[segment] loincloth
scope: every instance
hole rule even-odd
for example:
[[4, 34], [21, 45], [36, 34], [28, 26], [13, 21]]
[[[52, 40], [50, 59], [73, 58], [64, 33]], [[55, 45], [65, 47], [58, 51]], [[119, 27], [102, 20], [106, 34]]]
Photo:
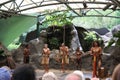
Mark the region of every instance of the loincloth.
[[41, 64], [49, 64], [49, 56], [47, 55], [43, 55]]

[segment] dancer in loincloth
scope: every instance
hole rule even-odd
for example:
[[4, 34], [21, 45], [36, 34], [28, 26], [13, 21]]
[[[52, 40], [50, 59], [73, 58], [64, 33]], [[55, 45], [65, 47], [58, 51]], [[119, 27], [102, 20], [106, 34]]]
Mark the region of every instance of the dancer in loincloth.
[[62, 45], [60, 47], [60, 53], [62, 57], [61, 66], [63, 72], [65, 72], [65, 65], [68, 64], [69, 64], [69, 55], [68, 50], [69, 52], [67, 45], [66, 47], [64, 43], [62, 43]]
[[48, 72], [49, 70], [49, 61], [50, 49], [49, 49], [47, 44], [45, 44], [43, 49], [42, 56], [42, 63], [41, 63], [43, 66], [45, 70], [45, 72]]
[[79, 46], [76, 50], [75, 54], [76, 56], [76, 65], [78, 70], [80, 66], [80, 71], [81, 69], [82, 64], [81, 61], [81, 57], [82, 53], [79, 48]]
[[29, 58], [30, 52], [29, 45], [27, 43], [25, 46], [23, 56], [24, 54], [24, 61], [25, 65], [27, 63], [29, 63], [30, 59]]

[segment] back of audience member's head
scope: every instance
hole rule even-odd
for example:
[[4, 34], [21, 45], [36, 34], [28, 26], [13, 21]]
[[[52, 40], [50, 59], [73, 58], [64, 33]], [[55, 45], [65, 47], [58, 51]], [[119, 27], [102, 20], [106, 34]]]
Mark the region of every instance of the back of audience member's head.
[[77, 74], [73, 73], [68, 74], [65, 78], [65, 80], [82, 80], [82, 77]]
[[6, 68], [8, 67], [1, 67], [0, 70], [0, 80], [11, 80], [11, 76], [10, 71]]
[[45, 73], [42, 78], [42, 80], [58, 80], [57, 76], [52, 72], [47, 72], [49, 73]]
[[115, 68], [112, 75], [112, 80], [120, 80], [120, 64], [118, 64]]
[[36, 80], [35, 75], [35, 71], [33, 67], [27, 64], [25, 65], [23, 65], [19, 67], [14, 70], [12, 80]]
[[85, 79], [84, 75], [82, 71], [77, 70], [72, 73], [68, 74], [65, 78], [65, 80], [85, 80]]
[[101, 80], [99, 78], [95, 77], [93, 78], [90, 79], [92, 80]]
[[78, 75], [83, 79], [80, 80], [85, 80], [85, 78], [83, 72], [78, 70], [74, 70], [76, 71], [72, 72]]
[[92, 80], [89, 78], [85, 78], [85, 80]]

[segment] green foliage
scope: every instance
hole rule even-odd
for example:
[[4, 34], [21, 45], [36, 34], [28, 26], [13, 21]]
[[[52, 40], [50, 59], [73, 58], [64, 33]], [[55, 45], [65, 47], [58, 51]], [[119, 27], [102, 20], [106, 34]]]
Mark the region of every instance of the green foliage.
[[[115, 46], [120, 46], [120, 31], [119, 31], [113, 35], [113, 37], [109, 42], [107, 46], [108, 47], [109, 47], [113, 44], [115, 43]], [[116, 39], [117, 37], [117, 41]]]
[[90, 50], [91, 45], [94, 40], [97, 40], [97, 37], [95, 33], [93, 32], [84, 32], [85, 34], [84, 41], [85, 39], [85, 48], [86, 50], [84, 51], [89, 50]]
[[57, 38], [53, 37], [50, 39], [49, 40], [49, 44], [52, 49], [55, 49], [59, 47], [59, 40]]
[[85, 39], [85, 48], [86, 52], [88, 50], [90, 50], [91, 46], [93, 41], [98, 40], [100, 44], [101, 45], [102, 45], [101, 41], [102, 43], [102, 39], [98, 36], [97, 36], [95, 32], [91, 31], [92, 32], [84, 32], [85, 34], [84, 41]]
[[120, 31], [119, 31], [112, 36], [115, 37], [120, 38]]
[[95, 32], [84, 32], [86, 36], [84, 39], [85, 40], [89, 42], [91, 42], [95, 40], [97, 40], [97, 36], [96, 36]]
[[[71, 21], [73, 18], [69, 12], [67, 11], [63, 12], [61, 12], [52, 14], [50, 15], [46, 15], [45, 25], [46, 24], [48, 24], [48, 26], [55, 25], [59, 26], [63, 26], [63, 25], [71, 23]], [[69, 17], [69, 18], [68, 19], [68, 17]]]
[[115, 41], [114, 39], [111, 39], [108, 43], [107, 47], [109, 47], [116, 42]]

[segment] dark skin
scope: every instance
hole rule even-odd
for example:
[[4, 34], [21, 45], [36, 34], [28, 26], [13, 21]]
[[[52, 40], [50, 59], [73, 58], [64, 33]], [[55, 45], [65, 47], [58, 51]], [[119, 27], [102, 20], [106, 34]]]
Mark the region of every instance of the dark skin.
[[[98, 43], [96, 42], [94, 42], [94, 47], [91, 47], [91, 55], [92, 55], [96, 54], [97, 56], [97, 57], [101, 55], [102, 55], [102, 49], [99, 45], [98, 47]], [[101, 66], [101, 61], [99, 61], [98, 64], [98, 68], [102, 67]], [[94, 50], [99, 50], [96, 52], [94, 52]]]
[[99, 69], [100, 69], [102, 62], [101, 61], [102, 49], [99, 45], [98, 41], [94, 41], [93, 43], [90, 51], [92, 52], [90, 53], [93, 57], [93, 77], [97, 76], [97, 66], [98, 68]]
[[80, 65], [80, 69], [81, 69], [81, 65], [80, 62], [81, 64], [81, 57], [82, 53], [79, 48], [79, 46], [76, 50], [75, 54], [77, 59], [76, 60], [77, 70], [79, 66]]
[[2, 48], [2, 43], [0, 41], [0, 51]]
[[[62, 43], [60, 48], [60, 52], [61, 50], [63, 54], [62, 55], [64, 58], [67, 54], [68, 56], [68, 47], [64, 45], [66, 44]], [[62, 71], [65, 72], [65, 67], [66, 63], [63, 61], [61, 64]]]
[[24, 49], [24, 59], [24, 63], [28, 63], [30, 62], [26, 62], [25, 58], [26, 60], [27, 56], [28, 58], [30, 54], [29, 45], [26, 45]]
[[[50, 49], [49, 49], [47, 44], [45, 44], [43, 50], [42, 54], [44, 55], [44, 54], [48, 56], [50, 55]], [[49, 65], [47, 64], [42, 65], [44, 66], [45, 72], [48, 72], [49, 70]]]

